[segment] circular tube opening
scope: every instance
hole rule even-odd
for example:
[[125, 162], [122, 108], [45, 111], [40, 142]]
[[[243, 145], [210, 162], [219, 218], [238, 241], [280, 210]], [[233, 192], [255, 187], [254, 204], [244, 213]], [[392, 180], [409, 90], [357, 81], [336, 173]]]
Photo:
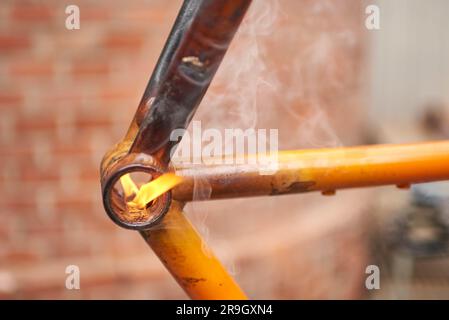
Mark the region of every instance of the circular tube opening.
[[159, 177], [163, 173], [153, 168], [145, 167], [141, 165], [130, 165], [116, 172], [109, 180], [104, 189], [104, 203], [107, 213], [114, 222], [123, 227], [136, 230], [144, 230], [149, 228], [158, 223], [168, 210], [171, 198], [171, 192], [169, 191], [150, 201], [142, 201], [142, 197], [137, 197], [138, 192], [143, 186]]

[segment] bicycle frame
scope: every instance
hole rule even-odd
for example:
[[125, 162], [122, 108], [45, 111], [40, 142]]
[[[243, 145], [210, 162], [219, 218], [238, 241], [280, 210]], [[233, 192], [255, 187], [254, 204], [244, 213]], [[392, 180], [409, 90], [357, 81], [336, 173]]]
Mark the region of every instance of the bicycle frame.
[[[251, 1], [247, 0], [224, 1], [218, 0], [201, 0], [197, 1], [185, 1], [177, 18], [128, 131], [124, 139], [105, 155], [101, 165], [101, 180], [104, 206], [111, 219], [124, 228], [138, 230], [171, 274], [192, 299], [246, 299], [246, 296], [208, 247], [182, 211], [185, 202], [193, 200], [194, 181], [198, 178], [212, 186], [210, 199], [222, 199], [238, 197], [277, 195], [317, 191], [332, 195], [337, 189], [385, 185], [396, 185], [404, 189], [411, 184], [449, 179], [449, 141], [402, 145], [369, 146], [315, 150], [283, 151], [279, 153], [277, 161], [278, 166], [272, 174], [261, 175], [258, 166], [245, 164], [233, 165], [222, 164], [214, 165], [170, 164], [170, 154], [179, 141], [170, 141], [170, 133], [175, 129], [187, 127], [208, 87]], [[134, 171], [146, 172], [154, 178], [170, 170], [184, 178], [184, 182], [155, 200], [147, 210], [151, 210], [152, 218], [147, 221], [124, 220], [118, 212], [120, 206], [113, 189], [120, 177]]]

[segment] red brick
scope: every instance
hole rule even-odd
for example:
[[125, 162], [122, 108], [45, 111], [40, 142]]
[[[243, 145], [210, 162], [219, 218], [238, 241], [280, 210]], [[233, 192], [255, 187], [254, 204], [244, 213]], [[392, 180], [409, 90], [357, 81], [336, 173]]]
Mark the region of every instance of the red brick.
[[10, 67], [11, 76], [21, 76], [19, 77], [25, 76], [40, 77], [38, 78], [44, 77], [48, 77], [52, 75], [54, 71], [53, 65], [49, 62], [27, 61], [14, 62]]
[[52, 144], [52, 149], [54, 156], [68, 157], [76, 155], [81, 155], [90, 154], [92, 151], [88, 143], [81, 144], [77, 142], [72, 142], [72, 141], [69, 143], [65, 142], [55, 143]]
[[50, 20], [53, 18], [55, 9], [45, 6], [33, 4], [18, 4], [11, 9], [11, 19], [20, 22], [35, 22], [42, 21], [42, 22]]
[[106, 5], [103, 7], [86, 7], [84, 6], [80, 7], [80, 17], [82, 21], [100, 21], [102, 22], [111, 18], [111, 13], [108, 7]]
[[45, 226], [44, 227], [41, 223], [37, 224], [39, 223], [32, 224], [27, 227], [27, 235], [32, 238], [37, 237], [46, 237], [47, 239], [53, 236], [53, 237], [57, 237], [62, 235], [64, 231], [63, 225], [58, 221], [50, 221], [45, 224]]
[[66, 87], [60, 90], [54, 91], [47, 91], [42, 93], [41, 100], [46, 106], [48, 108], [54, 107], [60, 104], [69, 102], [78, 105], [82, 105], [83, 95], [72, 88]]
[[32, 118], [23, 118], [16, 122], [16, 129], [18, 132], [22, 131], [26, 131], [49, 130], [55, 130], [57, 126], [56, 119], [55, 119], [51, 117], [36, 117]]
[[[49, 134], [38, 138], [31, 136], [25, 138], [23, 145], [16, 145], [4, 150], [0, 149], [0, 155], [21, 158], [32, 154], [33, 152], [30, 147], [31, 145], [36, 146], [43, 142], [49, 145], [51, 150], [51, 156], [56, 159], [56, 164], [60, 164], [62, 161], [80, 158], [84, 158], [92, 153], [89, 141], [91, 138], [91, 134], [86, 134], [86, 132], [79, 132], [69, 141], [62, 140], [58, 137], [50, 132]], [[55, 119], [49, 118], [53, 121]]]
[[90, 180], [99, 181], [100, 177], [99, 167], [88, 166], [84, 166], [80, 168], [80, 170], [79, 177], [81, 181], [85, 182]]
[[23, 250], [15, 250], [13, 249], [8, 252], [3, 258], [2, 256], [2, 260], [9, 260], [14, 261], [17, 263], [24, 263], [35, 262], [39, 260], [39, 254], [30, 250], [25, 249]]
[[89, 76], [93, 77], [104, 76], [108, 75], [108, 74], [110, 70], [108, 63], [103, 62], [100, 60], [92, 60], [94, 61], [77, 62], [72, 65], [72, 74], [75, 78], [80, 77]]
[[21, 144], [18, 143], [13, 145], [4, 147], [5, 148], [0, 148], [0, 156], [4, 160], [8, 158], [17, 159], [28, 159], [26, 158], [33, 156], [33, 151], [31, 147], [30, 149], [30, 145], [34, 142], [27, 139], [23, 139]]
[[11, 105], [15, 106], [20, 105], [23, 101], [23, 96], [21, 93], [13, 92], [0, 92], [0, 106], [7, 105]]
[[132, 87], [126, 86], [114, 86], [116, 87], [110, 86], [112, 87], [107, 87], [102, 89], [99, 93], [99, 97], [104, 100], [112, 100], [131, 99], [136, 99], [136, 89]]
[[159, 25], [167, 22], [167, 18], [171, 18], [167, 12], [165, 4], [164, 6], [147, 8], [137, 7], [133, 7], [124, 9], [123, 12], [119, 13], [120, 17], [123, 17], [133, 22], [140, 21], [146, 23], [150, 22], [155, 25]]
[[22, 212], [29, 211], [27, 212], [32, 212], [34, 213], [36, 209], [36, 204], [33, 200], [26, 197], [26, 199], [23, 198], [19, 196], [20, 197], [14, 198], [10, 198], [6, 200], [2, 206], [9, 211], [14, 212], [18, 211]]
[[26, 167], [21, 169], [21, 181], [26, 182], [54, 182], [59, 181], [60, 177], [58, 171], [54, 170], [36, 170], [36, 168], [30, 167]]
[[114, 33], [107, 35], [104, 39], [104, 45], [107, 49], [128, 50], [137, 50], [141, 49], [145, 41], [143, 34], [126, 33], [120, 32], [116, 34]]
[[80, 212], [88, 212], [92, 211], [92, 201], [88, 199], [76, 199], [64, 197], [60, 197], [55, 200], [55, 206], [57, 210], [66, 210], [70, 209], [72, 210], [76, 210]]
[[112, 121], [103, 115], [95, 115], [89, 114], [91, 115], [78, 115], [75, 121], [74, 120], [75, 126], [76, 126], [82, 129], [91, 128], [101, 128], [110, 127], [113, 125]]
[[13, 51], [22, 49], [26, 49], [30, 48], [31, 44], [31, 42], [29, 37], [25, 35], [14, 35], [2, 34], [4, 35], [0, 35], [0, 54], [2, 50], [9, 51]]

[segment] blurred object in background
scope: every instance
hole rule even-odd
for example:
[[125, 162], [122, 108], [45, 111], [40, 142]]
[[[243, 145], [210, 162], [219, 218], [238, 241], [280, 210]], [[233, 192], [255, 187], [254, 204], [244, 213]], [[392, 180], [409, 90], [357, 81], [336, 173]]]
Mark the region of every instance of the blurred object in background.
[[[380, 199], [379, 211], [377, 215], [380, 219], [377, 241], [379, 245], [374, 252], [375, 256], [382, 262], [382, 269], [384, 273], [382, 290], [374, 293], [374, 297], [379, 298], [406, 299], [449, 299], [449, 232], [449, 181], [413, 185], [410, 193], [399, 195], [393, 195], [386, 191]], [[392, 141], [412, 139], [419, 140], [440, 140], [449, 138], [449, 124], [448, 109], [445, 104], [428, 103], [416, 117], [413, 125], [405, 121], [392, 123], [387, 121], [384, 125], [380, 140]]]
[[421, 117], [421, 125], [426, 135], [431, 139], [449, 139], [449, 106], [444, 104], [433, 103], [426, 106]]
[[411, 200], [411, 210], [402, 214], [397, 217], [395, 229], [390, 240], [393, 247], [398, 252], [418, 257], [429, 257], [443, 255], [447, 254], [449, 249], [449, 218], [448, 214], [449, 204], [449, 182], [439, 182], [437, 183], [420, 184], [412, 187]]
[[[370, 33], [370, 89], [369, 120], [367, 126], [370, 140], [376, 143], [402, 143], [414, 141], [439, 140], [449, 138], [449, 45], [448, 20], [445, 16], [449, 9], [449, 2], [442, 0], [435, 0], [424, 2], [417, 0], [401, 0], [395, 1], [377, 0], [371, 2], [378, 5], [382, 16], [380, 30]], [[448, 217], [449, 202], [446, 182], [412, 186], [411, 191], [392, 192], [390, 188], [379, 188], [372, 213], [376, 218], [377, 235], [373, 249], [373, 260], [380, 264], [381, 276], [381, 289], [371, 292], [373, 298], [404, 299], [408, 298], [441, 299], [449, 299], [449, 260], [447, 255]]]
[[380, 298], [421, 299], [449, 298], [449, 273], [445, 270], [449, 270], [449, 182], [439, 182], [418, 185], [413, 187], [408, 201], [402, 205], [399, 212], [390, 212], [390, 216], [381, 226], [380, 237], [384, 266], [385, 274], [382, 291], [376, 295]]

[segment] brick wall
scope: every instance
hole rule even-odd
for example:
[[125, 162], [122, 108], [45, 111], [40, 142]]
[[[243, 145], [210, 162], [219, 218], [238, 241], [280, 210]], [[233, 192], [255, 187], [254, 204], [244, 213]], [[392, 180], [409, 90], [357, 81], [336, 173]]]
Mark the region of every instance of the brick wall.
[[[104, 152], [124, 135], [180, 5], [180, 1], [146, 0], [120, 1], [22, 1], [3, 0], [0, 5], [0, 156], [1, 160], [0, 197], [0, 297], [17, 298], [181, 298], [185, 296], [136, 233], [120, 229], [107, 219], [102, 207], [99, 186], [99, 163]], [[320, 196], [291, 196], [280, 199], [239, 200], [189, 207], [196, 222], [205, 220], [205, 212], [214, 211], [199, 227], [208, 238], [251, 296], [260, 298], [281, 297], [359, 297], [361, 269], [366, 259], [363, 232], [365, 206], [354, 204], [352, 192], [322, 203]], [[268, 69], [278, 71], [275, 81], [296, 93], [285, 100], [279, 90], [264, 104], [258, 93], [260, 126], [282, 127], [280, 139], [283, 147], [318, 146], [316, 138], [301, 140], [302, 131], [294, 131], [298, 139], [291, 139], [285, 135], [297, 129], [299, 119], [313, 119], [303, 123], [312, 136], [329, 135], [327, 127], [313, 124], [329, 121], [342, 143], [354, 142], [360, 122], [356, 111], [360, 104], [361, 89], [359, 68], [362, 61], [362, 37], [359, 30], [361, 7], [349, 0], [329, 10], [329, 1], [281, 1], [278, 24], [270, 36], [259, 34], [256, 43], [251, 33], [240, 34], [223, 66], [248, 53], [245, 44], [264, 52]], [[81, 270], [81, 291], [65, 290], [65, 266], [77, 264]], [[81, 9], [81, 29], [69, 31], [65, 27], [65, 6], [76, 3]], [[288, 66], [279, 64], [299, 55], [300, 59], [311, 59], [318, 67], [318, 76], [308, 63], [293, 64], [295, 72], [303, 72], [303, 82], [293, 81]], [[211, 103], [229, 79], [229, 72], [219, 71], [217, 82], [206, 99]], [[244, 210], [247, 214], [236, 226], [225, 209]], [[281, 207], [289, 211], [275, 228], [271, 221]], [[334, 289], [337, 274], [350, 283], [341, 290]], [[254, 21], [265, 22], [271, 15], [262, 8]], [[273, 103], [288, 104], [288, 110], [272, 113]], [[254, 70], [262, 60], [252, 61], [245, 75]], [[300, 113], [300, 107], [313, 111], [319, 106], [319, 118], [309, 111]], [[336, 142], [332, 132], [324, 142], [333, 146]], [[208, 120], [207, 109], [202, 108], [197, 116]], [[260, 240], [252, 254], [248, 242]], [[307, 274], [311, 274], [292, 283], [291, 277]], [[231, 126], [234, 118], [231, 111], [226, 119]], [[303, 213], [304, 203], [310, 203], [308, 214]], [[249, 122], [240, 117], [239, 125], [247, 126]], [[349, 122], [345, 115], [348, 110], [354, 115]], [[266, 250], [266, 243], [277, 243]], [[317, 57], [314, 50], [326, 53]], [[362, 203], [364, 194], [355, 197]], [[340, 220], [340, 214], [352, 218]], [[316, 268], [324, 263], [328, 267]], [[246, 112], [237, 108], [240, 115]], [[313, 91], [306, 84], [313, 84]]]

